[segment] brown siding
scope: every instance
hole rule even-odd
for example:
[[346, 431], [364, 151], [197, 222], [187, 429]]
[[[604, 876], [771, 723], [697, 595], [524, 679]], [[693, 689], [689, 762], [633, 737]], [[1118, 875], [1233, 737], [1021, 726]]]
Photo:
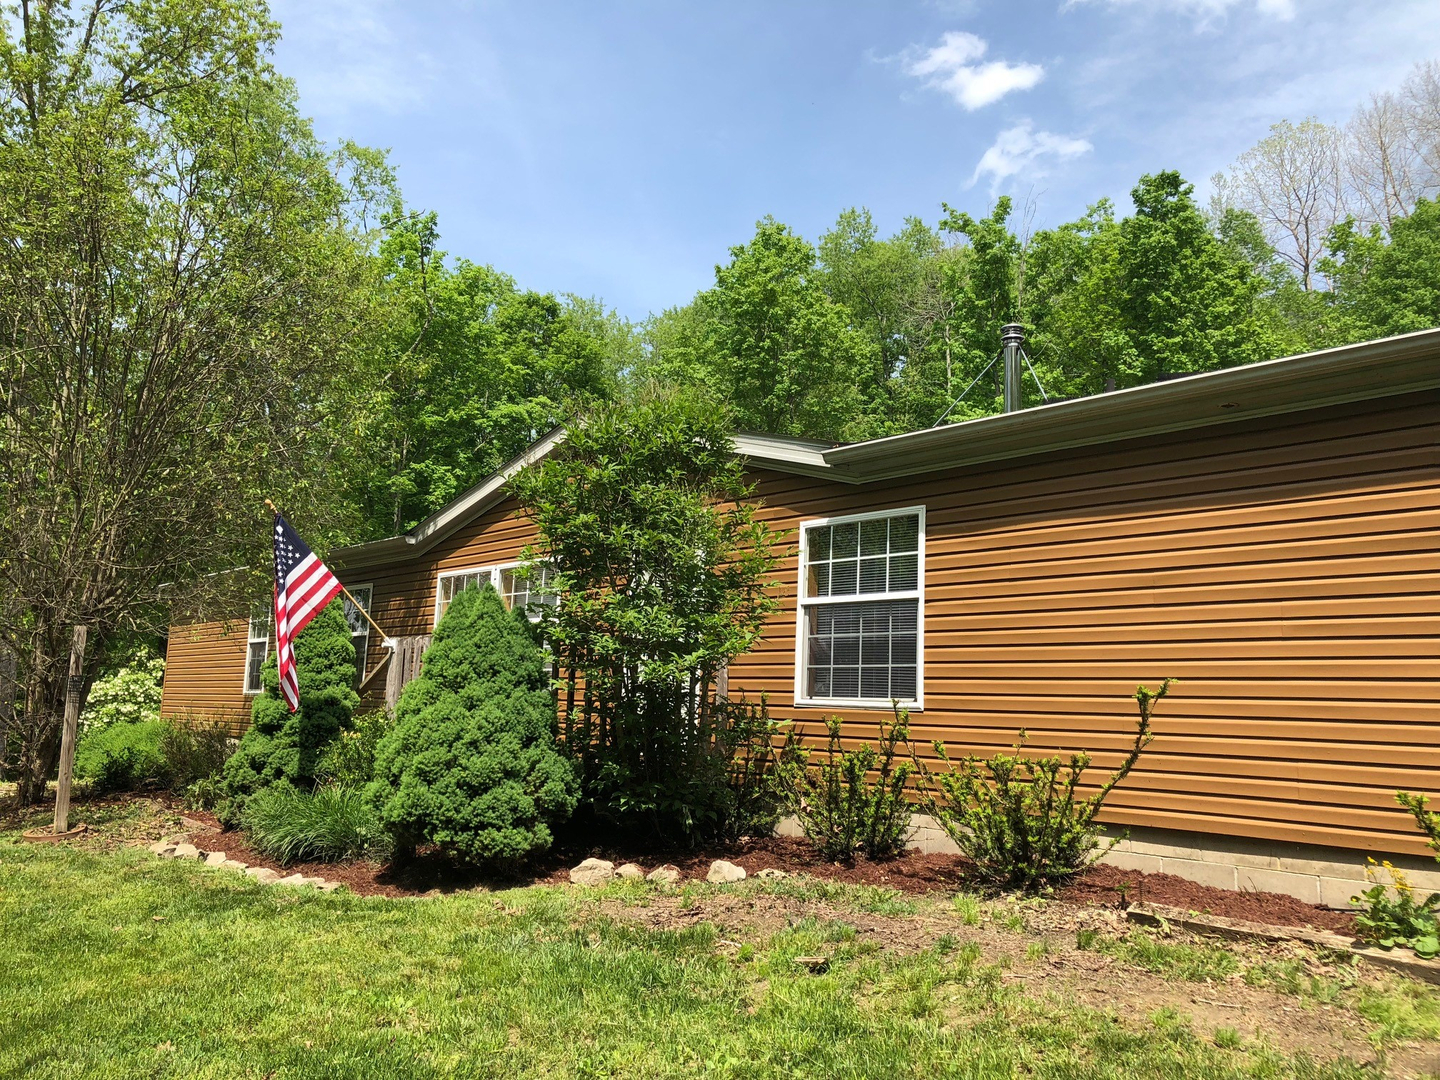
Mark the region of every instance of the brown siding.
[[247, 619], [235, 621], [194, 624], [172, 627], [169, 634], [161, 709], [161, 715], [168, 718], [218, 724], [238, 736], [249, 722], [250, 700], [243, 692], [248, 625]]
[[[952, 750], [988, 753], [1008, 747], [1023, 728], [1033, 749], [1091, 749], [1101, 770], [1115, 766], [1134, 729], [1133, 687], [1172, 676], [1182, 680], [1158, 711], [1155, 743], [1139, 769], [1111, 797], [1110, 822], [1414, 853], [1425, 850], [1393, 797], [1396, 788], [1440, 790], [1440, 451], [1436, 447], [1440, 396], [1432, 393], [1389, 403], [1232, 425], [1201, 435], [1191, 433], [850, 489], [772, 473], [757, 476], [767, 520], [792, 530], [805, 519], [923, 503], [926, 507], [925, 710], [911, 718], [918, 743], [942, 738]], [[772, 713], [817, 727], [830, 708], [794, 708], [796, 562], [792, 541], [778, 575], [782, 605], [761, 646], [730, 669], [732, 691], [770, 692]], [[873, 727], [874, 712], [837, 710], [856, 721], [857, 737]]]
[[[415, 561], [371, 568], [336, 569], [345, 584], [372, 583], [372, 614], [379, 626], [394, 637], [428, 634], [433, 631], [438, 573], [446, 571], [486, 567], [517, 561], [522, 548], [534, 538], [534, 526], [517, 516], [518, 504], [508, 497]], [[363, 708], [380, 708], [383, 704], [384, 674], [373, 679], [364, 697]], [[370, 648], [372, 665], [380, 658], [379, 640], [372, 636]]]
[[[1440, 448], [1436, 445], [1440, 394], [1428, 394], [1256, 421], [858, 487], [776, 473], [755, 473], [764, 518], [788, 533], [776, 577], [781, 606], [757, 649], [731, 666], [731, 692], [769, 693], [772, 712], [815, 729], [831, 709], [794, 707], [796, 526], [811, 517], [926, 505], [925, 710], [911, 717], [917, 743], [941, 738], [956, 752], [1008, 748], [1023, 727], [1035, 749], [1091, 749], [1101, 770], [1114, 766], [1133, 732], [1133, 688], [1173, 675], [1182, 681], [1158, 710], [1155, 742], [1141, 766], [1111, 798], [1110, 822], [1419, 854], [1425, 849], [1392, 798], [1395, 788], [1440, 792]], [[373, 583], [376, 621], [397, 637], [432, 629], [437, 572], [513, 561], [534, 533], [507, 499], [416, 561], [340, 572], [347, 583]], [[181, 645], [182, 630], [171, 635], [175, 698], [204, 713], [239, 704], [244, 622], [232, 638]], [[842, 709], [856, 738], [874, 733], [875, 711]]]

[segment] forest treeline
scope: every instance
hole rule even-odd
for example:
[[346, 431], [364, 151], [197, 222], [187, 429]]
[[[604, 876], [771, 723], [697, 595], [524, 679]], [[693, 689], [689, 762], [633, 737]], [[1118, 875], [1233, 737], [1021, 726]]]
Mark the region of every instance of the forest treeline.
[[395, 216], [378, 248], [379, 288], [393, 312], [384, 346], [396, 360], [375, 401], [354, 494], [366, 536], [397, 532], [436, 509], [588, 399], [631, 393], [650, 383], [686, 386], [727, 405], [740, 429], [845, 441], [877, 437], [991, 413], [1000, 409], [999, 339], [1004, 322], [1024, 324], [1035, 378], [1025, 380], [1027, 405], [1440, 325], [1440, 63], [1417, 66], [1400, 90], [1371, 98], [1346, 126], [1284, 121], [1212, 183], [1213, 197], [1203, 206], [1184, 177], [1166, 170], [1138, 178], [1126, 207], [1101, 198], [1074, 222], [1031, 230], [1032, 208], [1003, 197], [979, 217], [943, 204], [933, 217], [911, 216], [894, 235], [882, 236], [868, 210], [851, 207], [814, 243], [769, 217], [716, 268], [714, 284], [686, 304], [632, 325], [592, 301], [534, 295], [488, 267], [444, 261], [436, 250], [436, 218]]

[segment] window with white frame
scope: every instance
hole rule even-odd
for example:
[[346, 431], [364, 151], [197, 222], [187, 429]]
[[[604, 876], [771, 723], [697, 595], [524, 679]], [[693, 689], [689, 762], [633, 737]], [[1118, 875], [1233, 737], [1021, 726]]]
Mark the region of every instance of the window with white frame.
[[534, 620], [539, 618], [538, 606], [556, 606], [559, 600], [549, 588], [555, 571], [549, 567], [541, 567], [525, 572], [520, 564], [498, 567], [498, 590], [507, 607], [511, 609], [518, 607]]
[[247, 648], [243, 692], [249, 696], [263, 692], [262, 670], [267, 657], [270, 638], [273, 626], [273, 613], [258, 609], [249, 621], [247, 633]]
[[525, 573], [522, 564], [510, 563], [502, 565], [443, 572], [438, 576], [435, 621], [437, 625], [454, 597], [466, 588], [489, 583], [496, 589], [508, 609], [521, 608], [533, 622], [540, 616], [539, 607], [558, 605], [558, 598], [546, 589], [553, 577], [553, 570], [544, 567]]
[[799, 704], [890, 706], [893, 700], [912, 708], [922, 707], [924, 507], [911, 508], [813, 521], [801, 525], [801, 568], [798, 611], [796, 700]]
[[370, 622], [362, 612], [367, 613], [371, 611], [372, 585], [366, 584], [349, 587], [349, 591], [360, 608], [348, 597], [344, 597], [344, 614], [350, 629], [355, 652], [356, 682], [357, 687], [363, 682], [368, 666], [368, 644], [370, 633]]

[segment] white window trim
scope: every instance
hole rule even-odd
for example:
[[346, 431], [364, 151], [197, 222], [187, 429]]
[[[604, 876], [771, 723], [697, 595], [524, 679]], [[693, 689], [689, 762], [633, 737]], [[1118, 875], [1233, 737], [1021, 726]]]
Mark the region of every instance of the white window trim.
[[[809, 697], [804, 694], [808, 647], [806, 616], [808, 608], [829, 603], [855, 603], [870, 600], [896, 600], [915, 599], [917, 604], [916, 659], [916, 697], [909, 700], [899, 700], [898, 705], [911, 711], [924, 711], [926, 507], [922, 504], [878, 511], [803, 520], [798, 524], [799, 534], [795, 636], [796, 645], [794, 702], [797, 707], [818, 707], [842, 709], [891, 709], [894, 703], [890, 699]], [[906, 515], [918, 514], [917, 573], [917, 589], [896, 592], [858, 594], [835, 597], [807, 597], [808, 529], [815, 527]]]
[[[356, 584], [348, 587], [352, 594], [359, 594], [363, 589], [366, 594], [366, 604], [363, 608], [356, 604], [366, 615], [370, 615], [370, 609], [373, 605], [373, 582]], [[362, 617], [361, 624], [361, 631], [351, 631], [352, 644], [355, 638], [364, 637], [366, 644], [366, 664], [368, 664], [368, 641], [371, 631], [371, 627], [368, 619]], [[363, 681], [367, 672], [362, 664], [359, 671], [359, 680]]]
[[[497, 564], [476, 566], [439, 572], [436, 578], [436, 595], [432, 627], [437, 627], [442, 614], [441, 591], [441, 582], [447, 578], [470, 575], [489, 574], [492, 587], [496, 590], [497, 594], [501, 593], [501, 572], [526, 565], [523, 560], [514, 560]], [[538, 621], [537, 617], [526, 616], [533, 622]]]
[[263, 642], [264, 649], [260, 665], [262, 672], [265, 663], [268, 659], [270, 635], [272, 623], [271, 619], [262, 619], [263, 635], [256, 635], [254, 624], [256, 620], [252, 617], [248, 620], [244, 670], [242, 674], [242, 695], [248, 697], [258, 696], [264, 692], [263, 677], [261, 678], [260, 685], [252, 690], [249, 685], [250, 659], [250, 648], [254, 643]]

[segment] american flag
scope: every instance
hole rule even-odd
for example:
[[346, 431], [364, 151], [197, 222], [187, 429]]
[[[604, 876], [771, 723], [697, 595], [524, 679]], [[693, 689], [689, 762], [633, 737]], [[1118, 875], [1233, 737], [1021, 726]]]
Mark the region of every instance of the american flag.
[[279, 687], [293, 713], [299, 707], [299, 688], [292, 641], [326, 604], [342, 591], [342, 584], [295, 532], [278, 512], [275, 516], [274, 541], [275, 585], [275, 620]]

